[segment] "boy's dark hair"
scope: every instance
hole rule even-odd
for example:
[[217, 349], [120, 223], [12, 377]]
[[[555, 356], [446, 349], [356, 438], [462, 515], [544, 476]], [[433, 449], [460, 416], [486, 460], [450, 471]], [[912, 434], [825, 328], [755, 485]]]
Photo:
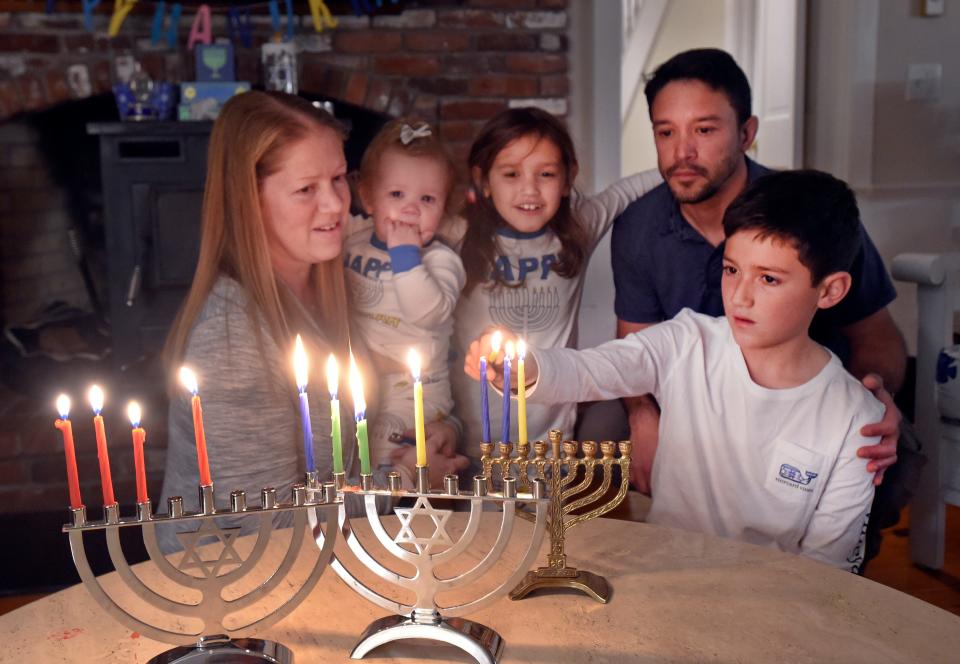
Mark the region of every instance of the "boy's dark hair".
[[704, 48], [685, 51], [662, 63], [645, 85], [644, 91], [651, 119], [654, 100], [659, 92], [668, 84], [674, 81], [697, 80], [718, 91], [725, 93], [736, 113], [740, 126], [751, 117], [751, 91], [746, 75], [730, 54], [720, 49]]
[[859, 211], [854, 194], [846, 183], [824, 172], [813, 170], [798, 170], [772, 173], [759, 178], [751, 184], [728, 206], [723, 219], [724, 232], [727, 239], [739, 231], [756, 230], [761, 238], [776, 238], [790, 243], [798, 250], [800, 262], [810, 270], [813, 284], [817, 284], [826, 276], [836, 272], [849, 271], [861, 244]]

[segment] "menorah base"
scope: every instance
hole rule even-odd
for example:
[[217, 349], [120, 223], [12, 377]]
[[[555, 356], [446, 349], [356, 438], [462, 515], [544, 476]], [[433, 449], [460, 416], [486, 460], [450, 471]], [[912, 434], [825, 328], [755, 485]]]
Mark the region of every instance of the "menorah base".
[[564, 588], [577, 590], [604, 604], [608, 602], [612, 594], [611, 587], [604, 577], [590, 572], [568, 567], [557, 569], [549, 567], [542, 567], [528, 573], [524, 578], [509, 594], [510, 600], [520, 600], [536, 590]]
[[237, 664], [293, 664], [294, 660], [293, 653], [283, 645], [275, 642], [251, 638], [243, 638], [231, 639], [224, 635], [201, 637], [197, 646], [185, 646], [174, 648], [151, 659], [147, 664], [197, 664], [221, 662], [229, 662]]
[[370, 624], [351, 653], [352, 659], [361, 659], [377, 647], [395, 641], [407, 639], [419, 639], [439, 641], [464, 650], [480, 664], [496, 664], [502, 652], [504, 645], [503, 639], [496, 631], [482, 624], [460, 618], [442, 619], [435, 623], [416, 622], [412, 617], [392, 615], [377, 620]]

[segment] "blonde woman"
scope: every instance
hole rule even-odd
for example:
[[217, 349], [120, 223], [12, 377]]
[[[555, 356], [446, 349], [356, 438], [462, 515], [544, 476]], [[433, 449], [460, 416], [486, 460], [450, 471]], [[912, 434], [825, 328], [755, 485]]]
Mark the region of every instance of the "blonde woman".
[[[227, 507], [230, 490], [245, 489], [250, 504], [257, 504], [262, 487], [273, 486], [284, 499], [295, 482], [302, 481], [305, 464], [296, 385], [291, 371], [292, 342], [300, 333], [314, 362], [309, 388], [316, 465], [321, 477], [330, 477], [332, 466], [328, 396], [320, 367], [331, 352], [345, 369], [351, 341], [341, 253], [350, 204], [342, 129], [333, 117], [299, 97], [278, 93], [250, 92], [235, 97], [225, 104], [214, 126], [209, 146], [200, 255], [193, 284], [168, 338], [166, 352], [172, 374], [183, 363], [193, 368], [200, 378], [210, 469], [217, 490], [217, 507]], [[169, 418], [169, 443], [162, 501], [173, 495], [183, 496], [186, 509], [197, 509], [198, 471], [189, 396], [182, 388], [173, 388]], [[342, 389], [344, 463], [348, 478], [358, 472], [349, 390]], [[180, 548], [173, 532], [166, 532], [162, 540], [166, 549]], [[365, 354], [355, 338], [351, 343], [362, 367]], [[367, 374], [365, 384], [374, 392], [375, 381]], [[375, 393], [369, 393], [367, 403], [376, 402]]]

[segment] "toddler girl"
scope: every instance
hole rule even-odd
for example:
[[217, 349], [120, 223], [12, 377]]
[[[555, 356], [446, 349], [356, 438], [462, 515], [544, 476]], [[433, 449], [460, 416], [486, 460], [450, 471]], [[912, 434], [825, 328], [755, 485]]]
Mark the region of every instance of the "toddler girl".
[[[414, 423], [413, 382], [407, 362], [408, 350], [414, 349], [421, 359], [425, 422], [445, 420], [453, 408], [448, 369], [449, 341], [453, 326], [453, 312], [466, 277], [458, 254], [434, 238], [448, 207], [456, 179], [454, 165], [431, 125], [417, 119], [403, 118], [388, 123], [368, 146], [361, 163], [358, 192], [369, 219], [353, 219], [345, 246], [345, 268], [353, 305], [352, 329], [358, 333], [371, 351], [378, 372], [381, 407], [369, 425], [372, 465], [385, 469], [395, 465], [410, 487], [415, 456], [409, 435]], [[464, 467], [467, 459], [453, 457], [455, 442], [451, 440], [447, 457], [435, 457], [430, 469], [435, 478]]]

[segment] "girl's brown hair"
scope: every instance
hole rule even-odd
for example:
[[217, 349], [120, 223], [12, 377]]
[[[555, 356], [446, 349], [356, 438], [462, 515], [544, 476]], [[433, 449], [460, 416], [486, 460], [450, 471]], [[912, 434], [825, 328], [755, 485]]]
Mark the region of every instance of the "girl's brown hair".
[[[260, 182], [279, 168], [289, 146], [315, 131], [332, 131], [342, 139], [346, 136], [343, 128], [332, 116], [304, 99], [284, 93], [250, 91], [231, 98], [223, 107], [213, 127], [208, 150], [208, 163], [202, 210], [202, 230], [198, 264], [190, 290], [167, 338], [164, 356], [170, 366], [176, 367], [183, 359], [191, 330], [217, 280], [224, 274], [238, 282], [247, 296], [247, 312], [258, 338], [262, 324], [281, 350], [289, 347], [293, 335], [290, 330], [303, 326], [301, 309], [285, 289], [280, 289], [271, 264], [265, 227], [260, 205]], [[341, 259], [336, 259], [313, 265], [311, 272], [313, 304], [323, 317], [318, 322], [336, 353], [345, 356], [348, 344], [347, 299]]]
[[[504, 110], [485, 124], [471, 147], [468, 164], [476, 201], [465, 208], [464, 216], [468, 222], [463, 241], [462, 258], [467, 277], [464, 293], [469, 293], [475, 287], [492, 279], [490, 289], [502, 285], [509, 286], [499, 272], [493, 272], [498, 250], [497, 228], [508, 226], [496, 209], [490, 197], [482, 195], [497, 155], [513, 141], [529, 136], [552, 142], [559, 149], [564, 169], [565, 186], [569, 192], [574, 175], [578, 166], [572, 141], [564, 125], [553, 115], [535, 107]], [[586, 233], [572, 212], [569, 194], [562, 198], [558, 211], [548, 224], [561, 242], [558, 262], [551, 268], [560, 275], [568, 279], [578, 275], [584, 267], [587, 241]]]

